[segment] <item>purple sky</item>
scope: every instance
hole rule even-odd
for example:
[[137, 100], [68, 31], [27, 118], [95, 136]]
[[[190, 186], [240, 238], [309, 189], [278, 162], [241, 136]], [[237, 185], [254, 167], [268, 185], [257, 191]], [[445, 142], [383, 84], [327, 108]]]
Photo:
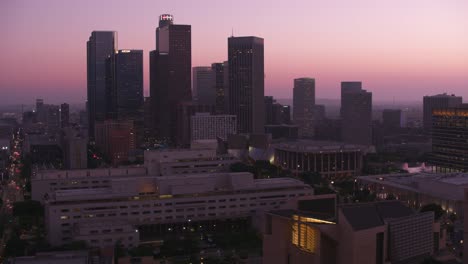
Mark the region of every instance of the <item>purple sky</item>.
[[143, 49], [145, 53], [145, 94], [148, 95], [148, 52], [155, 48], [155, 31], [160, 13], [174, 14], [175, 24], [192, 24], [192, 66], [202, 66], [227, 59], [227, 39], [233, 28], [235, 36], [254, 35], [265, 38], [265, 93], [280, 98], [291, 98], [293, 78], [302, 77], [315, 77], [317, 85], [316, 92], [318, 98], [338, 98], [340, 80], [362, 80], [365, 88], [373, 92], [375, 100], [420, 100], [423, 95], [446, 92], [468, 97], [468, 0], [397, 0], [387, 1], [365, 0], [292, 0], [288, 1], [256, 0], [221, 1], [217, 0], [166, 0], [126, 1], [110, 0], [0, 0], [0, 51], [0, 104], [33, 103], [35, 98], [42, 97], [48, 102], [84, 102], [86, 95], [86, 42], [92, 30], [114, 30], [118, 32], [119, 49]]

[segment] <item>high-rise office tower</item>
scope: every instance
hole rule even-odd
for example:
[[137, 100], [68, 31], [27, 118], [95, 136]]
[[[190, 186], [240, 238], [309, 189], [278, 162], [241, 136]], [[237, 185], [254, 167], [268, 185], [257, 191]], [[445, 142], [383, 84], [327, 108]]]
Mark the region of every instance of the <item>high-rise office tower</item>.
[[437, 172], [468, 172], [468, 106], [462, 105], [458, 108], [436, 108], [432, 110], [432, 124], [431, 128], [432, 140], [432, 152], [430, 158], [430, 162], [434, 165]]
[[423, 96], [423, 127], [426, 132], [431, 132], [432, 124], [433, 120], [432, 119], [432, 113], [433, 109], [450, 108], [454, 108], [460, 106], [462, 103], [462, 96], [449, 95], [445, 93], [444, 94], [440, 94], [432, 96]]
[[150, 52], [150, 94], [152, 107], [152, 113], [154, 120], [154, 130], [157, 138], [170, 140], [172, 143], [176, 142], [177, 128], [177, 105], [185, 101], [191, 101], [192, 97], [191, 88], [191, 25], [177, 25], [173, 24], [173, 16], [165, 14], [160, 16], [159, 26], [156, 30], [156, 50]]
[[229, 113], [237, 116], [238, 124], [238, 133], [247, 133], [264, 134], [264, 65], [264, 39], [256, 37], [229, 37], [228, 42], [229, 80]]
[[314, 137], [314, 120], [315, 98], [315, 79], [311, 78], [300, 78], [294, 79], [293, 98], [293, 122], [299, 126], [300, 135], [303, 137]]
[[69, 126], [69, 104], [65, 103], [62, 103], [60, 107], [60, 118], [61, 128], [65, 128], [65, 127]]
[[193, 67], [193, 91], [194, 97], [199, 104], [210, 105], [216, 105], [216, 96], [215, 77], [214, 72], [211, 67], [201, 66]]
[[372, 145], [372, 93], [362, 89], [362, 85], [361, 82], [341, 82], [341, 108], [342, 130], [342, 139], [344, 142], [364, 145]]
[[225, 77], [228, 75], [227, 71], [227, 62], [222, 63], [213, 63], [211, 67], [214, 74], [215, 91], [216, 97], [215, 101], [216, 113], [219, 114], [224, 114], [228, 112], [227, 103], [228, 103], [227, 96], [228, 79]]
[[108, 107], [111, 117], [121, 119], [128, 119], [132, 120], [137, 119], [143, 119], [142, 115], [143, 99], [143, 50], [119, 50], [108, 59], [108, 88], [110, 101]]
[[94, 139], [94, 130], [96, 121], [102, 121], [106, 118], [107, 112], [107, 100], [108, 96], [106, 90], [106, 59], [110, 56], [114, 54], [117, 46], [117, 33], [113, 31], [93, 31], [87, 43], [87, 105], [89, 128], [89, 135], [91, 139]]

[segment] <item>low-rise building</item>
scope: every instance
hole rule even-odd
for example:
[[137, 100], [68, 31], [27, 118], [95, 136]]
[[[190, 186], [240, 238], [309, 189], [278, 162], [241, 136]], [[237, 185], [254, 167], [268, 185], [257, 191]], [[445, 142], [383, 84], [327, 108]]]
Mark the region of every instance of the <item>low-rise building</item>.
[[440, 205], [447, 213], [453, 213], [462, 218], [464, 214], [463, 209], [464, 189], [468, 187], [468, 174], [462, 173], [441, 173], [422, 172], [410, 174], [406, 173], [398, 174], [392, 174], [365, 176], [356, 177], [360, 188], [365, 188], [376, 194], [378, 198], [385, 199], [391, 194], [395, 196], [398, 200], [405, 202], [409, 206], [416, 208], [433, 203]]
[[416, 213], [399, 201], [387, 201], [372, 203], [341, 205], [337, 207], [336, 213], [322, 210], [325, 203], [318, 197], [316, 201], [301, 201], [308, 203], [308, 208], [300, 203], [295, 210], [278, 210], [267, 213], [265, 224], [265, 232], [263, 242], [263, 263], [274, 264], [306, 264], [324, 264], [328, 263], [347, 264], [419, 263], [425, 258], [432, 255], [439, 248], [440, 225], [434, 222], [434, 212]]
[[[123, 244], [129, 246], [136, 246], [137, 240], [131, 230], [133, 226], [136, 234], [140, 229], [161, 231], [165, 230], [170, 231], [181, 227], [184, 229], [190, 225], [200, 226], [223, 219], [249, 219], [260, 211], [267, 210], [277, 210], [289, 208], [288, 201], [299, 197], [314, 195], [311, 187], [297, 180], [289, 178], [261, 179], [254, 179], [251, 173], [214, 173], [208, 174], [159, 176], [140, 176], [130, 175], [123, 177], [104, 177], [109, 181], [106, 186], [98, 188], [82, 188], [62, 190], [56, 190], [50, 194], [45, 203], [45, 219], [48, 242], [55, 247], [76, 240], [85, 240], [90, 246], [101, 247], [110, 246], [123, 239]], [[90, 176], [83, 175], [81, 179], [75, 181], [93, 180]], [[33, 182], [33, 190], [37, 182]], [[110, 222], [114, 224], [99, 224]]]
[[273, 145], [274, 150], [274, 163], [284, 169], [291, 170], [292, 172], [299, 173], [310, 171], [315, 172], [319, 172], [321, 176], [327, 179], [336, 181], [349, 179], [360, 174], [362, 169], [363, 155], [367, 152], [367, 147], [363, 146], [330, 141], [296, 140]]

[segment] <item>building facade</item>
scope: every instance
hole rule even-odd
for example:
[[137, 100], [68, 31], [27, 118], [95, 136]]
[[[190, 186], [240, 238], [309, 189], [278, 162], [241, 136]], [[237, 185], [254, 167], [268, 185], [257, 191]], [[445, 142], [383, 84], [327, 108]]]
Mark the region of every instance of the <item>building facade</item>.
[[449, 95], [445, 93], [444, 94], [440, 94], [432, 96], [423, 96], [423, 127], [426, 132], [430, 133], [432, 128], [433, 121], [432, 116], [432, 112], [434, 109], [453, 108], [459, 107], [462, 103], [462, 96]]
[[173, 24], [173, 16], [165, 14], [160, 16], [159, 26], [156, 30], [156, 50], [150, 53], [150, 94], [153, 113], [156, 137], [160, 139], [169, 140], [173, 145], [177, 140], [177, 108], [180, 103], [192, 100], [191, 79], [191, 25], [179, 25]]
[[237, 115], [238, 129], [238, 133], [251, 133], [262, 134], [264, 130], [264, 39], [256, 37], [228, 37], [229, 89], [229, 107], [230, 115]]
[[366, 145], [372, 145], [372, 93], [362, 89], [362, 85], [361, 82], [341, 82], [341, 140], [347, 143]]
[[195, 101], [200, 104], [209, 105], [216, 105], [216, 100], [217, 96], [215, 84], [215, 74], [211, 67], [201, 66], [193, 67], [193, 92]]
[[107, 108], [107, 100], [108, 96], [106, 92], [106, 59], [110, 56], [114, 54], [117, 48], [117, 33], [113, 31], [93, 31], [87, 43], [87, 105], [89, 128], [89, 135], [90, 139], [94, 139], [94, 126], [96, 121], [102, 121], [106, 118]]
[[109, 96], [108, 107], [108, 117], [120, 119], [132, 119], [130, 120], [142, 119], [143, 101], [144, 101], [143, 92], [143, 50], [119, 50], [107, 59], [107, 74], [106, 78], [108, 78], [107, 87]]
[[317, 141], [303, 140], [297, 140], [273, 145], [274, 151], [274, 163], [284, 169], [290, 170], [295, 173], [310, 172], [318, 172], [323, 178], [335, 181], [348, 180], [355, 176], [360, 175], [363, 164], [363, 156], [366, 151], [365, 146], [346, 144], [338, 142]]
[[95, 124], [95, 139], [97, 148], [107, 157], [111, 164], [116, 165], [128, 161], [129, 151], [136, 149], [136, 136], [134, 130], [134, 125], [133, 121], [106, 120], [106, 121]]
[[113, 177], [106, 174], [93, 175], [89, 174], [74, 178], [75, 182], [80, 183], [84, 181], [108, 181], [109, 188], [75, 188], [67, 190], [58, 190], [51, 193], [45, 204], [45, 211], [47, 238], [51, 245], [59, 246], [77, 239], [85, 240], [90, 246], [102, 247], [115, 245], [121, 239], [124, 246], [136, 246], [138, 239], [135, 235], [141, 230], [155, 230], [159, 232], [170, 232], [176, 229], [195, 227], [223, 219], [245, 219], [251, 217], [260, 211], [271, 209], [288, 209], [287, 201], [296, 197], [310, 196], [314, 193], [309, 186], [295, 179], [283, 178], [260, 180], [253, 179], [253, 175], [249, 173], [215, 173], [217, 174], [176, 175], [166, 176], [130, 175], [126, 177]]
[[295, 124], [299, 126], [300, 131], [300, 135], [303, 137], [310, 138], [314, 136], [314, 127], [315, 93], [315, 79], [311, 78], [300, 78], [294, 79], [293, 98], [293, 120]]
[[209, 113], [197, 113], [191, 117], [191, 141], [200, 140], [217, 139], [218, 137], [224, 140], [227, 140], [228, 135], [237, 133], [237, 119], [235, 115], [212, 115]]
[[437, 172], [468, 172], [468, 108], [445, 108], [443, 109], [433, 109], [432, 116], [432, 152], [430, 156], [430, 161], [432, 165], [434, 165]]
[[227, 72], [228, 61], [223, 63], [213, 63], [211, 67], [214, 74], [215, 89], [216, 97], [216, 114], [228, 114], [228, 87], [229, 83], [228, 82], [228, 70]]
[[[267, 213], [265, 224], [265, 232], [263, 238], [263, 264], [285, 264], [289, 263], [300, 264], [326, 264], [331, 263], [346, 264], [420, 263], [426, 258], [434, 254], [435, 250], [439, 245], [435, 238], [440, 236], [440, 224], [433, 222], [434, 217], [433, 212], [416, 213], [398, 201], [388, 201], [338, 206], [335, 215], [322, 211], [323, 206], [330, 198], [326, 197], [317, 201], [319, 202], [300, 200], [299, 203], [307, 202], [313, 208], [301, 208], [300, 204], [296, 210], [278, 210]], [[322, 205], [318, 205], [322, 199]]]

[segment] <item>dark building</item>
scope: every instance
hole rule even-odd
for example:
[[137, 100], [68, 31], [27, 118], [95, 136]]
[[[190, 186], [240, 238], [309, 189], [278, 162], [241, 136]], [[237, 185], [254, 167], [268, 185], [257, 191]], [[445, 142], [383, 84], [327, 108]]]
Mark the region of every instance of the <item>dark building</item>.
[[341, 99], [342, 139], [344, 142], [364, 145], [372, 145], [372, 93], [362, 89], [362, 86], [361, 82], [342, 82], [341, 87]]
[[193, 102], [183, 102], [178, 104], [177, 109], [177, 137], [176, 145], [184, 147], [190, 146], [191, 140], [191, 117], [198, 113], [206, 113], [215, 114], [215, 105], [204, 105]]
[[156, 50], [150, 52], [150, 93], [154, 123], [155, 136], [160, 139], [168, 140], [173, 143], [177, 141], [176, 137], [177, 133], [177, 105], [183, 102], [192, 100], [191, 85], [191, 25], [174, 25], [172, 15], [161, 15], [159, 27], [156, 30]]
[[108, 59], [107, 64], [108, 62], [108, 88], [110, 101], [108, 106], [110, 117], [121, 119], [142, 119], [143, 95], [143, 50], [120, 50]]
[[36, 99], [36, 118], [37, 122], [44, 123], [45, 123], [47, 118], [46, 119], [47, 114], [45, 109], [44, 100], [42, 99]]
[[265, 133], [267, 134], [271, 134], [272, 139], [282, 139], [280, 138], [287, 139], [297, 139], [298, 137], [298, 126], [296, 125], [280, 124], [282, 125], [265, 125]]
[[289, 124], [291, 123], [290, 112], [290, 107], [286, 105], [282, 105], [275, 100], [272, 96], [265, 96], [264, 102], [265, 106], [265, 125], [272, 125]]
[[46, 111], [46, 118], [47, 132], [52, 135], [59, 132], [61, 126], [60, 119], [60, 107], [57, 105], [46, 105], [45, 109]]
[[270, 125], [275, 124], [273, 121], [274, 110], [273, 109], [273, 104], [275, 101], [273, 98], [273, 96], [266, 96], [264, 97], [265, 115], [265, 125]]
[[229, 113], [237, 116], [239, 133], [254, 133], [259, 134], [264, 133], [264, 63], [264, 39], [256, 37], [229, 37], [228, 42], [229, 80]]
[[225, 76], [229, 74], [226, 72], [227, 66], [227, 62], [223, 63], [213, 63], [211, 67], [214, 75], [215, 94], [216, 94], [215, 102], [216, 114], [223, 114], [228, 113], [227, 102], [228, 104], [227, 95], [227, 89], [228, 83]]
[[151, 108], [151, 98], [149, 97], [145, 97], [144, 100], [143, 110], [144, 122], [144, 141], [145, 143], [149, 143], [153, 138], [152, 132], [153, 126], [153, 119], [151, 113], [152, 113]]
[[111, 163], [113, 165], [117, 165], [128, 160], [129, 153], [136, 148], [136, 140], [134, 130], [134, 122], [126, 120], [125, 121], [117, 120], [107, 120], [103, 122], [96, 123], [96, 146], [105, 156]]
[[315, 79], [311, 78], [300, 78], [294, 79], [293, 98], [293, 122], [299, 126], [300, 134], [303, 137], [314, 137], [314, 119], [315, 97]]
[[434, 109], [432, 113], [433, 122], [432, 127], [432, 152], [430, 160], [435, 167], [437, 172], [468, 172], [468, 107], [454, 108]]
[[61, 128], [65, 128], [65, 127], [69, 126], [69, 118], [70, 114], [69, 109], [69, 104], [65, 103], [62, 103], [60, 107], [60, 118]]
[[320, 140], [341, 141], [341, 120], [339, 119], [333, 119], [325, 118], [318, 123], [315, 128], [315, 139]]
[[103, 121], [106, 117], [108, 111], [107, 106], [108, 96], [106, 90], [106, 59], [110, 56], [114, 54], [117, 46], [117, 33], [113, 31], [93, 31], [87, 43], [87, 109], [88, 113], [89, 135], [90, 139], [94, 139], [94, 129], [96, 121]]
[[398, 131], [401, 127], [401, 110], [399, 109], [384, 109], [382, 113], [383, 126], [384, 130], [388, 133], [393, 133]]
[[194, 98], [199, 104], [210, 105], [216, 105], [216, 101], [215, 76], [212, 67], [202, 66], [193, 67], [193, 93]]
[[425, 131], [429, 133], [431, 129], [433, 121], [432, 116], [432, 109], [454, 108], [459, 107], [462, 103], [462, 97], [453, 95], [449, 95], [447, 93], [431, 96], [423, 96], [423, 126]]

